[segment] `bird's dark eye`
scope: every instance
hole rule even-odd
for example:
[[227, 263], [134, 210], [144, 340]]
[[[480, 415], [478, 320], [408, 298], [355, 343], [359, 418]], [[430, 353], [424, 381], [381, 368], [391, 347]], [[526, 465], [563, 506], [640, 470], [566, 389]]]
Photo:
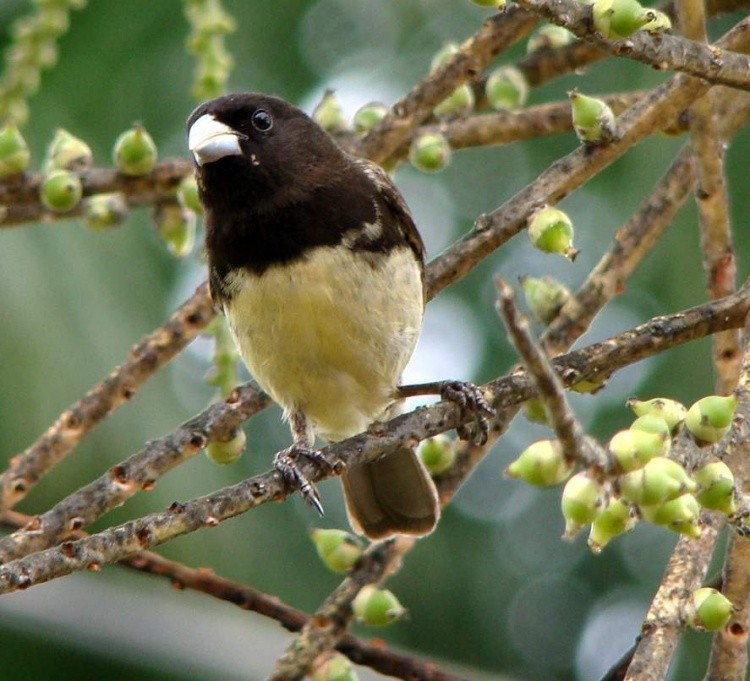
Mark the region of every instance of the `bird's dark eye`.
[[266, 110], [258, 109], [252, 115], [251, 121], [253, 126], [258, 130], [264, 132], [270, 130], [273, 124], [273, 120], [270, 114]]

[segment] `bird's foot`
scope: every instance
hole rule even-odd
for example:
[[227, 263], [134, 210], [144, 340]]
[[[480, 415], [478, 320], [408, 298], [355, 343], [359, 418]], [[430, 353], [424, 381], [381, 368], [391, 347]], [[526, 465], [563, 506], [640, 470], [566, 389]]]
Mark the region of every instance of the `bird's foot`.
[[495, 416], [495, 411], [487, 401], [479, 388], [473, 383], [454, 380], [447, 380], [440, 383], [440, 396], [445, 400], [451, 401], [457, 404], [463, 413], [471, 412], [474, 419], [473, 423], [460, 425], [456, 430], [461, 440], [472, 440], [476, 445], [480, 446], [486, 443], [489, 435], [489, 424], [488, 417]]
[[279, 471], [287, 485], [299, 491], [305, 501], [316, 509], [320, 516], [325, 515], [319, 495], [315, 486], [302, 471], [298, 464], [299, 458], [305, 458], [325, 473], [339, 472], [344, 464], [340, 461], [332, 462], [320, 451], [307, 446], [301, 443], [296, 443], [291, 446], [278, 452], [275, 456], [273, 462], [274, 468]]

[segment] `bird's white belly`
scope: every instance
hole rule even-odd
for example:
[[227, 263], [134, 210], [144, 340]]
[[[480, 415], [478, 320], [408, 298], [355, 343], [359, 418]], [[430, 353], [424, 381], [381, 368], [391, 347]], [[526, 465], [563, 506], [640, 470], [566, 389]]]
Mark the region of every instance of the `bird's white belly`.
[[415, 347], [422, 323], [423, 303], [421, 272], [412, 252], [406, 248], [393, 251], [387, 256], [367, 254], [371, 262], [361, 261], [353, 268], [351, 251], [343, 247], [320, 247], [295, 263], [269, 268], [260, 276], [247, 272], [238, 273], [230, 283], [233, 295], [225, 310], [230, 327], [249, 371], [259, 383], [288, 413], [299, 410], [312, 420], [318, 433], [327, 439], [336, 440], [361, 432], [382, 413], [392, 400], [401, 374]]

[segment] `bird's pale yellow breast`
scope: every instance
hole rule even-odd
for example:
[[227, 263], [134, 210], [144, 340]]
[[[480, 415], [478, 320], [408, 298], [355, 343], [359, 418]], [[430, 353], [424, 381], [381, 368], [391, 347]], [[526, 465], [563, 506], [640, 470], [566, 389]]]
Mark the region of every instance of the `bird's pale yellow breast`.
[[411, 249], [404, 247], [386, 254], [353, 252], [345, 246], [316, 248], [295, 262], [269, 268], [261, 275], [239, 270], [230, 281], [231, 299], [225, 306], [226, 315], [244, 360], [253, 376], [288, 412], [300, 410], [314, 422], [318, 432], [327, 439], [337, 440], [364, 430], [390, 403], [401, 374], [415, 347], [422, 323], [423, 299], [420, 269]]

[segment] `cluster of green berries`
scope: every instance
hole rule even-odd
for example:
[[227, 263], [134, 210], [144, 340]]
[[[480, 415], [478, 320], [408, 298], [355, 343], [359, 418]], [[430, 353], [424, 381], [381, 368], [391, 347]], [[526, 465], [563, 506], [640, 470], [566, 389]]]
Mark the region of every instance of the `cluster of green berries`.
[[706, 396], [687, 409], [675, 400], [660, 398], [643, 401], [632, 399], [627, 404], [638, 416], [627, 430], [618, 431], [610, 440], [607, 448], [611, 461], [612, 477], [588, 470], [575, 473], [575, 463], [566, 459], [558, 440], [541, 440], [530, 445], [506, 470], [506, 475], [540, 486], [550, 486], [565, 483], [560, 500], [565, 524], [564, 537], [573, 537], [585, 526], [590, 525], [589, 546], [596, 554], [615, 537], [629, 530], [641, 519], [693, 537], [700, 536], [699, 515], [701, 507], [733, 516], [737, 513], [734, 478], [728, 466], [718, 459], [704, 464], [690, 475], [683, 466], [669, 457], [673, 436], [682, 425], [700, 446], [717, 442], [729, 432], [737, 401], [733, 396]]

